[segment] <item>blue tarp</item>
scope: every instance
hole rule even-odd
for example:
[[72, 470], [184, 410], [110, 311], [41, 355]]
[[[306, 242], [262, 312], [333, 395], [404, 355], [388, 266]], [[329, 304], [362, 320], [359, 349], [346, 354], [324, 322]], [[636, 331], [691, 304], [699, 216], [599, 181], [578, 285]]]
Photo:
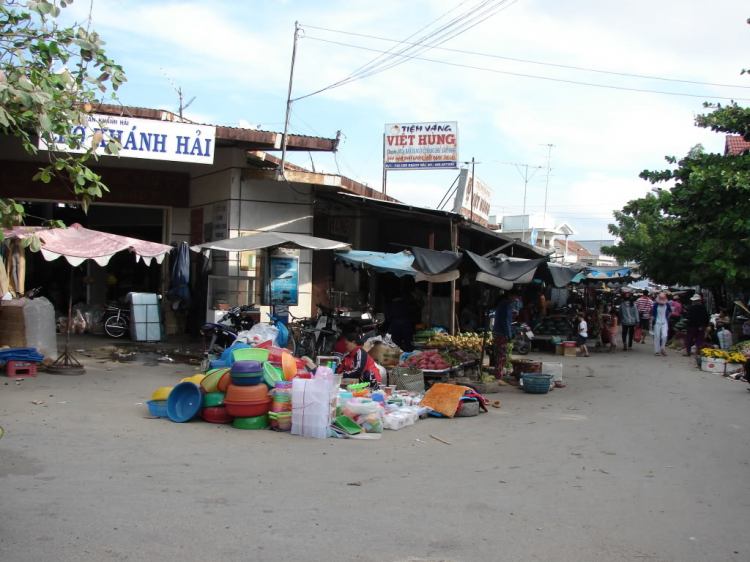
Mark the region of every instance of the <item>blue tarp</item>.
[[40, 362], [44, 359], [44, 355], [39, 354], [35, 348], [7, 348], [0, 351], [0, 364], [4, 364], [11, 360], [19, 361]]
[[406, 252], [394, 253], [389, 253], [353, 250], [346, 252], [335, 252], [334, 254], [336, 259], [358, 269], [363, 268], [371, 268], [379, 272], [392, 273], [400, 277], [407, 275], [416, 276], [418, 272], [411, 266], [414, 260], [414, 256]]

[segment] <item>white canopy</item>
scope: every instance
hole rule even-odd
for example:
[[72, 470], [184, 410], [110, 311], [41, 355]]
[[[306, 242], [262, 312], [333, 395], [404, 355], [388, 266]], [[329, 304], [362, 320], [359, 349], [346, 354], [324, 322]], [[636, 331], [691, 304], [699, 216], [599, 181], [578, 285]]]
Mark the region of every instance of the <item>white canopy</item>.
[[259, 233], [192, 246], [191, 250], [198, 252], [205, 250], [216, 250], [234, 252], [241, 252], [267, 248], [277, 246], [283, 246], [292, 248], [322, 250], [335, 250], [348, 248], [349, 244], [343, 242], [306, 235], [274, 232], [262, 232]]

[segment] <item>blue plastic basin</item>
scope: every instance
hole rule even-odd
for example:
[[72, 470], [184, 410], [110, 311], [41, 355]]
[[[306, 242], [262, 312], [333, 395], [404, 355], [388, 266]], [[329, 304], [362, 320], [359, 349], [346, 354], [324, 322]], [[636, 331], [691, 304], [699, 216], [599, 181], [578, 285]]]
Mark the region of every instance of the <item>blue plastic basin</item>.
[[170, 393], [167, 402], [166, 411], [168, 418], [175, 422], [180, 423], [189, 421], [197, 415], [202, 407], [202, 392], [200, 386], [190, 382], [182, 382], [175, 386]]
[[259, 361], [251, 360], [242, 360], [240, 361], [235, 361], [232, 365], [231, 373], [233, 374], [244, 375], [256, 373], [262, 374], [262, 366]]
[[167, 412], [167, 400], [148, 400], [147, 403], [148, 409], [151, 416], [168, 417]]
[[263, 380], [263, 374], [259, 373], [255, 376], [236, 376], [230, 373], [232, 384], [240, 386], [251, 386], [260, 384]]

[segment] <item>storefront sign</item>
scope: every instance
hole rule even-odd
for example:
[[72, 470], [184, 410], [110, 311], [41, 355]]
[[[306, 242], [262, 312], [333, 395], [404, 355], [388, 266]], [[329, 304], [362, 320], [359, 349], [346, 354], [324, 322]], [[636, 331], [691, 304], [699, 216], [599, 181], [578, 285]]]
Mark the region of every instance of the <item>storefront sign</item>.
[[402, 170], [433, 169], [441, 168], [454, 169], [458, 168], [458, 131], [457, 122], [430, 122], [428, 123], [414, 123], [390, 124], [385, 126], [385, 168], [389, 170]]
[[269, 300], [268, 304], [273, 305], [298, 305], [299, 267], [299, 250], [293, 250], [280, 248], [272, 252], [269, 258], [268, 276], [268, 292]]
[[102, 139], [96, 150], [96, 154], [105, 156], [104, 147], [111, 138], [117, 138], [123, 144], [118, 156], [156, 160], [212, 164], [214, 155], [216, 128], [209, 126], [165, 121], [98, 114], [93, 114], [88, 117], [88, 126], [75, 125], [70, 127], [70, 133], [83, 137], [82, 147], [73, 150], [64, 142], [62, 137], [56, 137], [50, 147], [40, 136], [38, 148], [42, 150], [51, 150], [63, 152], [82, 153], [90, 149], [94, 134], [98, 131], [102, 131]]
[[228, 202], [213, 203], [213, 228], [212, 241], [224, 240], [229, 238], [228, 227]]
[[475, 176], [473, 176], [473, 187], [472, 184], [472, 175], [469, 169], [463, 169], [460, 174], [458, 182], [457, 192], [453, 211], [459, 213], [468, 218], [472, 218], [476, 221], [486, 226], [489, 222], [489, 216], [492, 199], [492, 190], [484, 183]]

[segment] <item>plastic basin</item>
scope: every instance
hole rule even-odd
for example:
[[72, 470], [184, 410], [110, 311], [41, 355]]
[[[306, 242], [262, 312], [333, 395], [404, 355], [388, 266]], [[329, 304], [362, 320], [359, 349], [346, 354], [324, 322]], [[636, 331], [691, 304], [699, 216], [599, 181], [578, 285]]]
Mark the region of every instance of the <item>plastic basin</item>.
[[261, 430], [269, 427], [269, 420], [267, 415], [261, 415], [257, 416], [239, 417], [234, 418], [233, 427], [238, 429], [255, 430]]
[[268, 414], [272, 429], [280, 431], [291, 431], [292, 423], [292, 412], [271, 412]]
[[151, 416], [167, 417], [167, 400], [151, 400], [147, 402], [148, 409]]
[[169, 395], [173, 388], [174, 387], [161, 387], [154, 391], [152, 395], [152, 400], [157, 401], [166, 401]]
[[248, 375], [262, 373], [262, 367], [260, 362], [255, 360], [244, 360], [240, 361], [235, 361], [232, 366], [231, 371], [232, 375]]
[[208, 393], [213, 393], [218, 391], [219, 382], [224, 374], [229, 371], [229, 368], [224, 368], [222, 369], [217, 369], [209, 371], [204, 379], [200, 383], [203, 389]]
[[265, 385], [245, 386], [240, 386], [232, 384], [228, 388], [225, 400], [236, 402], [258, 402], [268, 399], [268, 391]]
[[202, 381], [206, 376], [205, 374], [197, 374], [192, 376], [183, 378], [180, 382], [192, 382], [198, 385], [200, 385]]
[[270, 362], [265, 362], [263, 365], [263, 380], [269, 388], [275, 388], [277, 382], [284, 381], [284, 376], [281, 368], [274, 364]]
[[281, 358], [281, 363], [283, 375], [285, 380], [289, 381], [293, 379], [297, 373], [297, 364], [294, 358], [291, 354], [284, 354]]
[[235, 363], [239, 361], [254, 361], [263, 362], [268, 360], [269, 350], [264, 348], [244, 348], [242, 349], [238, 349], [233, 352], [233, 355]]
[[203, 395], [200, 387], [194, 383], [190, 382], [182, 382], [175, 386], [169, 396], [167, 403], [167, 416], [174, 422], [181, 423], [189, 421], [197, 415], [202, 407], [202, 403]]
[[250, 417], [266, 415], [270, 409], [272, 400], [270, 397], [260, 401], [235, 401], [225, 400], [225, 404], [229, 415], [236, 417]]
[[225, 406], [216, 406], [214, 407], [209, 407], [201, 409], [200, 415], [204, 421], [212, 423], [227, 423], [231, 422], [233, 418], [227, 412]]
[[[244, 376], [231, 375], [231, 381], [232, 385], [243, 386], [250, 386], [259, 385], [263, 380], [263, 373], [256, 373], [251, 376]], [[265, 384], [262, 384], [263, 388], [267, 388]]]
[[228, 388], [231, 383], [231, 374], [228, 368], [222, 375], [217, 385], [217, 390], [222, 392], [226, 392]]
[[204, 394], [202, 404], [204, 408], [223, 406], [226, 394], [222, 392], [213, 392], [211, 393]]

